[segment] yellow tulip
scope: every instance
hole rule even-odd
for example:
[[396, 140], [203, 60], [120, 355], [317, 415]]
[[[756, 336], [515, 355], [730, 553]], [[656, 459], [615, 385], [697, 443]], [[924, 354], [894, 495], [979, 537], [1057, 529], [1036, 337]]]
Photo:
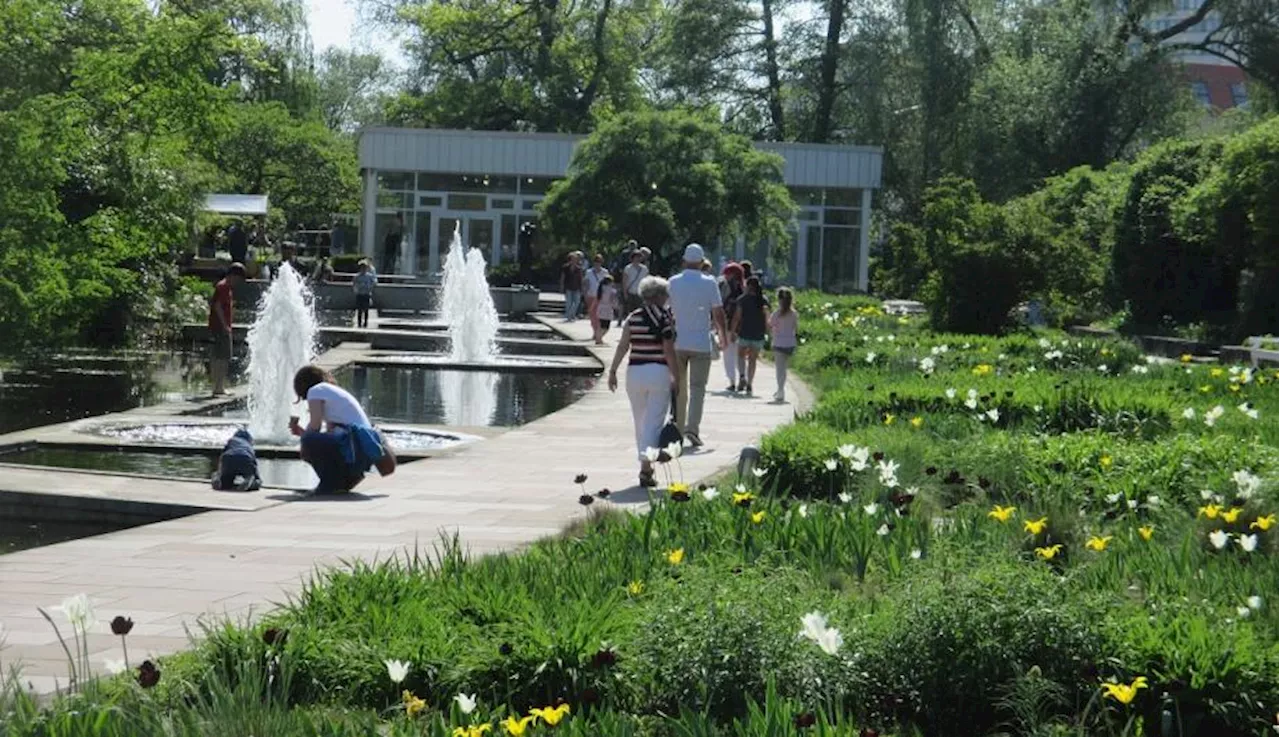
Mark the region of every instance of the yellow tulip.
[[1099, 463], [1103, 470], [1108, 470], [1113, 464], [1113, 459], [1110, 455], [1104, 454], [1099, 458]]
[[630, 582], [627, 587], [628, 593], [632, 596], [640, 596], [644, 591], [645, 587], [642, 581], [635, 580]]
[[408, 690], [404, 690], [402, 694], [402, 700], [406, 715], [411, 718], [415, 716], [426, 708], [426, 702]]
[[996, 504], [987, 514], [988, 517], [1003, 523], [1008, 521], [1016, 511], [1016, 507], [1012, 506], [1002, 507]]
[[1024, 530], [1033, 535], [1038, 535], [1042, 533], [1047, 526], [1048, 521], [1048, 517], [1043, 517], [1038, 520], [1028, 520], [1024, 521]]
[[1062, 548], [1062, 544], [1056, 544], [1049, 547], [1039, 547], [1035, 548], [1035, 553], [1041, 558], [1045, 560], [1052, 560]]
[[1243, 510], [1240, 508], [1230, 508], [1232, 509], [1221, 510], [1220, 515], [1224, 522], [1230, 524], [1235, 523], [1240, 514]]
[[754, 495], [750, 492], [736, 492], [732, 494], [732, 503], [736, 505], [748, 504], [754, 499]]
[[530, 714], [539, 718], [549, 726], [554, 727], [570, 712], [570, 706], [566, 703], [556, 707], [535, 708], [530, 710]]
[[688, 484], [678, 482], [667, 485], [669, 494], [674, 495], [678, 493], [688, 493], [690, 488]]
[[1217, 518], [1222, 509], [1218, 504], [1210, 504], [1209, 505], [1203, 506], [1199, 508], [1197, 516], [1203, 516], [1209, 519], [1213, 519]]
[[1154, 526], [1148, 525], [1139, 527], [1137, 531], [1140, 537], [1145, 541], [1151, 540], [1154, 532]]
[[1125, 684], [1110, 682], [1102, 684], [1102, 687], [1105, 692], [1105, 696], [1113, 699], [1121, 704], [1126, 705], [1132, 702], [1136, 696], [1139, 689], [1147, 687], [1147, 679], [1143, 676], [1139, 676], [1129, 684]]
[[763, 511], [759, 511], [751, 515], [751, 521], [755, 524], [761, 524], [764, 520], [767, 514]]
[[1193, 360], [1193, 356], [1190, 354], [1182, 354], [1180, 358], [1182, 363], [1189, 363]]
[[919, 429], [924, 423], [923, 419], [919, 416], [911, 418], [910, 423], [913, 428]]
[[1199, 391], [1202, 393], [1207, 393], [1211, 390], [1211, 386], [1209, 385], [1203, 385], [1199, 387]]
[[522, 737], [525, 733], [529, 725], [535, 718], [534, 716], [526, 716], [517, 720], [513, 717], [509, 716], [499, 723], [510, 737]]
[[1269, 530], [1277, 521], [1277, 516], [1274, 514], [1269, 514], [1265, 516], [1258, 516], [1255, 521], [1250, 524], [1250, 529], [1258, 529], [1264, 531]]
[[679, 548], [667, 551], [666, 556], [668, 562], [673, 565], [681, 564], [684, 558], [684, 552], [683, 548]]
[[1105, 550], [1112, 539], [1112, 536], [1106, 536], [1102, 537], [1094, 536], [1089, 539], [1086, 543], [1086, 547], [1096, 552], [1101, 552]]
[[892, 425], [895, 420], [895, 415], [891, 414], [886, 414], [882, 423], [887, 426]]
[[1224, 370], [1219, 367], [1215, 367], [1210, 369], [1210, 377], [1220, 377], [1224, 374]]
[[453, 737], [483, 737], [484, 733], [491, 729], [492, 725], [487, 723], [476, 725], [471, 725], [467, 727], [456, 727], [453, 731]]
[[975, 366], [972, 370], [973, 375], [978, 376], [985, 376], [990, 374], [994, 371], [992, 366], [986, 363]]

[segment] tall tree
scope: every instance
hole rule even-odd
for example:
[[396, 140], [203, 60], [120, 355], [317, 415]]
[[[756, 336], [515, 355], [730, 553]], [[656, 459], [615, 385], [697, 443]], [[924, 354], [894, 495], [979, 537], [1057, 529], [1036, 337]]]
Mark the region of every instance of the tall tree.
[[352, 132], [359, 127], [380, 122], [382, 97], [389, 93], [388, 75], [383, 58], [377, 54], [354, 52], [335, 47], [327, 50], [320, 57], [317, 72], [317, 94], [320, 113], [326, 126], [333, 131]]

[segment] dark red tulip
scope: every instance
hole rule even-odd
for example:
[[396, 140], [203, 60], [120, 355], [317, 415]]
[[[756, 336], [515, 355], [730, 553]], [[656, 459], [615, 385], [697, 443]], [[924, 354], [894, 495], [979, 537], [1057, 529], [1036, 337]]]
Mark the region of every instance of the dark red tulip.
[[811, 727], [816, 723], [816, 717], [813, 712], [803, 712], [794, 716], [793, 723], [796, 729], [803, 729]]
[[586, 482], [589, 477], [585, 474], [579, 474], [575, 476], [574, 483], [578, 484], [582, 484]]
[[509, 656], [512, 654], [514, 649], [512, 645], [505, 642], [500, 645], [499, 650], [500, 655], [505, 656]]
[[111, 631], [113, 635], [122, 636], [128, 635], [132, 630], [134, 623], [132, 619], [122, 616], [115, 616], [110, 623]]
[[263, 632], [263, 639], [266, 644], [270, 646], [283, 646], [287, 640], [288, 634], [287, 630], [275, 628], [269, 628]]
[[589, 494], [582, 494], [579, 498], [579, 503], [584, 506], [590, 506], [594, 501], [594, 497]]
[[604, 648], [593, 654], [591, 660], [591, 666], [594, 668], [602, 668], [614, 665], [617, 661], [617, 656], [616, 652], [608, 648]]
[[596, 492], [596, 496], [601, 499], [607, 499], [611, 494], [611, 490], [607, 488], [603, 488]]
[[161, 674], [160, 670], [149, 660], [145, 660], [138, 668], [137, 680], [140, 686], [145, 689], [151, 688], [158, 684]]
[[859, 733], [859, 737], [879, 737], [880, 734], [879, 731], [870, 727], [863, 727]]

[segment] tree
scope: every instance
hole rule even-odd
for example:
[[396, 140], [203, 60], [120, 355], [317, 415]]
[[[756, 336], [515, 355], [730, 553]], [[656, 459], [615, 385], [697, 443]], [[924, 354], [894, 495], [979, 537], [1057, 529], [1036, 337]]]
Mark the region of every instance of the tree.
[[389, 117], [400, 124], [500, 130], [526, 130], [581, 133], [590, 130], [597, 116], [638, 107], [642, 102], [636, 74], [657, 7], [655, 0], [587, 0], [570, 4], [552, 0], [464, 0], [460, 2], [397, 0], [376, 6], [382, 19], [396, 23], [413, 35], [408, 47], [415, 64], [408, 88], [389, 107]]
[[742, 233], [751, 239], [773, 238], [783, 252], [794, 206], [781, 179], [781, 157], [756, 150], [746, 138], [725, 133], [719, 123], [707, 115], [676, 111], [627, 113], [603, 124], [576, 149], [567, 177], [554, 185], [540, 207], [549, 235], [563, 243], [584, 247], [609, 246], [629, 237], [653, 247], [658, 260], [674, 259], [678, 250], [691, 240], [710, 245]]
[[318, 104], [323, 122], [331, 131], [351, 133], [360, 127], [380, 122], [382, 97], [387, 92], [385, 63], [380, 55], [358, 53], [335, 47], [325, 51], [320, 58], [317, 79]]

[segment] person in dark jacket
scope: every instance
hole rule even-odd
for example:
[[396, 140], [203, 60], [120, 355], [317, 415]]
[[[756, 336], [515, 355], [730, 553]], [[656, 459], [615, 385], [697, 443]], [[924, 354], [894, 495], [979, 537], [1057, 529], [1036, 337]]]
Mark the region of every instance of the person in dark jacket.
[[246, 429], [238, 429], [226, 443], [219, 459], [218, 467], [212, 479], [213, 488], [219, 490], [229, 490], [250, 491], [259, 489], [261, 485], [259, 474], [258, 463], [251, 433]]

